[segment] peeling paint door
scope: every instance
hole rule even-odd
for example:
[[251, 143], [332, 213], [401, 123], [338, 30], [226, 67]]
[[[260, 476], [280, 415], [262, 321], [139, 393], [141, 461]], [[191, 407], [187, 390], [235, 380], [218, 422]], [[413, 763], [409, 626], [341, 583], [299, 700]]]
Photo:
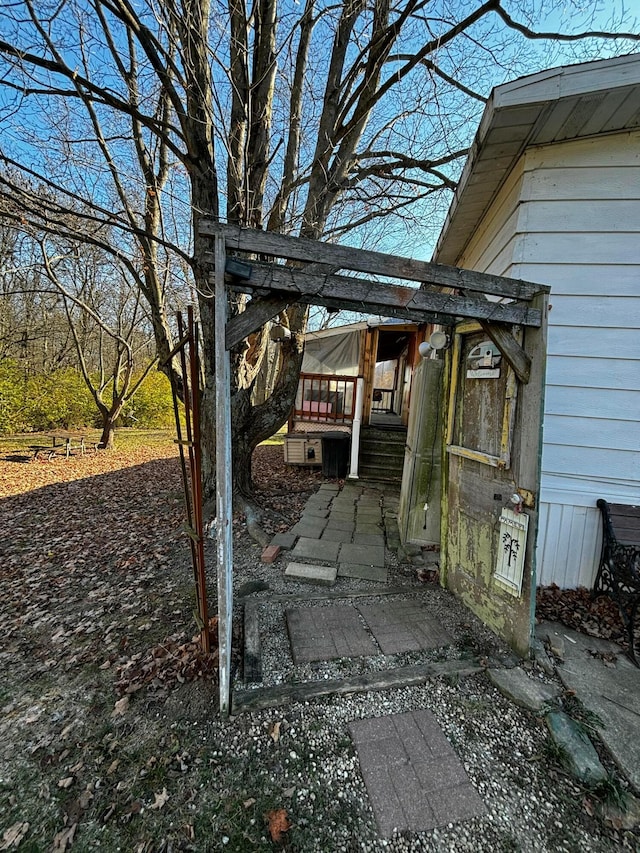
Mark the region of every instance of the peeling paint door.
[[448, 402], [444, 496], [448, 510], [443, 518], [442, 552], [446, 585], [490, 627], [524, 657], [529, 651], [535, 605], [535, 541], [537, 530], [546, 339], [546, 296], [535, 297], [545, 319], [542, 328], [512, 328], [512, 333], [533, 361], [529, 383], [520, 383], [503, 355], [476, 322], [457, 326], [448, 360]]

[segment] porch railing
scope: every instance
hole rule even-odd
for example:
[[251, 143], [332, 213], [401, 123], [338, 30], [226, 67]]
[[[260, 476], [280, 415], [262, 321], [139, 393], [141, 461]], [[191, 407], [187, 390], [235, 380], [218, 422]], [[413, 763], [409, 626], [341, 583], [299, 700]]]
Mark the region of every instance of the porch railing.
[[293, 413], [294, 420], [328, 423], [351, 424], [354, 418], [355, 396], [357, 377], [301, 373]]
[[372, 398], [372, 412], [383, 413], [392, 413], [394, 410], [394, 389], [390, 389], [374, 388]]

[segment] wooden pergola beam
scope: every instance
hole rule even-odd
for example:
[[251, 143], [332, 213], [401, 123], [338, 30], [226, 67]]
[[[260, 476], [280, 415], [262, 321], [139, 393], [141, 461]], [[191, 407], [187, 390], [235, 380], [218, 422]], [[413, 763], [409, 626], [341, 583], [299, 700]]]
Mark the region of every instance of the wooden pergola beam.
[[514, 371], [518, 379], [525, 384], [529, 382], [531, 370], [531, 359], [513, 336], [509, 328], [495, 324], [490, 322], [480, 321], [481, 327], [501, 352]]
[[430, 322], [450, 325], [458, 318], [541, 327], [541, 311], [517, 304], [496, 302], [480, 298], [462, 296], [338, 275], [312, 273], [300, 268], [251, 262], [251, 276], [248, 280], [227, 276], [228, 285], [242, 292], [278, 294], [282, 297], [288, 296], [290, 301], [321, 305], [421, 322]]
[[206, 236], [223, 235], [227, 249], [309, 263], [323, 263], [339, 269], [347, 269], [374, 275], [381, 275], [419, 282], [423, 285], [460, 289], [528, 301], [538, 292], [547, 292], [550, 288], [539, 284], [422, 261], [330, 243], [324, 243], [300, 237], [292, 237], [265, 231], [218, 223], [213, 220], [201, 220], [200, 233]]
[[243, 312], [233, 317], [227, 322], [225, 343], [227, 351], [231, 349], [253, 333], [259, 330], [262, 326], [285, 310], [292, 301], [291, 297], [278, 294], [270, 294], [266, 296], [254, 296]]

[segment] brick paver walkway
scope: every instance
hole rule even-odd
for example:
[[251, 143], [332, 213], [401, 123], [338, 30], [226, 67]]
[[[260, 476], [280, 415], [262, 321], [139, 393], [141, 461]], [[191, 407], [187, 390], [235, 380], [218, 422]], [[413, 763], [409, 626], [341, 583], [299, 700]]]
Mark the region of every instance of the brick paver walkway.
[[374, 605], [360, 606], [359, 610], [372, 632], [383, 653], [388, 655], [440, 647], [448, 645], [453, 642], [452, 638], [436, 619], [430, 616], [426, 608], [419, 602], [403, 600]]
[[352, 657], [373, 655], [378, 653], [378, 649], [374, 641], [364, 626], [356, 609], [347, 605], [323, 607], [293, 608], [286, 610], [286, 616], [294, 663], [328, 660], [344, 657]]
[[430, 711], [425, 709], [402, 714], [352, 721], [348, 727], [356, 747], [362, 773], [371, 802], [380, 835], [384, 837], [392, 836], [394, 830], [415, 832], [430, 830], [436, 827], [476, 816], [484, 811], [483, 803], [470, 782], [460, 761]]

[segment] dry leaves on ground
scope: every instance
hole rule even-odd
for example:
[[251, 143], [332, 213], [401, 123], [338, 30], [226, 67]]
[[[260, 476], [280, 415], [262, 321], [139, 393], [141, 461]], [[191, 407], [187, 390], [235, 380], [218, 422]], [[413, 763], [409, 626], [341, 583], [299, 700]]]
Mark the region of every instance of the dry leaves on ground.
[[536, 616], [538, 620], [556, 621], [592, 636], [610, 640], [626, 648], [626, 634], [617, 605], [607, 596], [601, 596], [592, 600], [591, 591], [585, 588], [563, 590], [555, 585], [538, 588], [536, 599]]
[[281, 808], [272, 810], [266, 813], [265, 817], [271, 838], [274, 843], [282, 841], [283, 834], [287, 832], [292, 827], [286, 810]]

